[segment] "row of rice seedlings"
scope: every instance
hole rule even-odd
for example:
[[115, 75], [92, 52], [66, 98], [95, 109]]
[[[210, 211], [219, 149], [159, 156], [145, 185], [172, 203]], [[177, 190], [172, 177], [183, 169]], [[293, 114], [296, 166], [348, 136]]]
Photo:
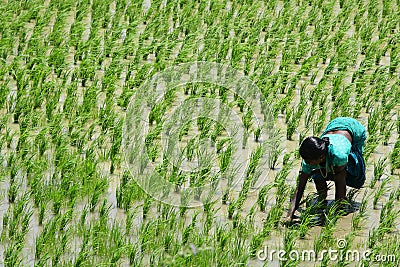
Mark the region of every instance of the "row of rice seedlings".
[[281, 155], [284, 150], [281, 143], [282, 137], [281, 131], [279, 129], [277, 130], [273, 129], [270, 134], [270, 137], [268, 141], [268, 148], [267, 155], [268, 167], [273, 170], [275, 169], [279, 156]]
[[33, 214], [32, 208], [29, 202], [29, 196], [26, 192], [17, 199], [15, 203], [9, 205], [7, 211], [3, 216], [2, 221], [3, 222], [1, 234], [1, 243], [4, 244], [5, 251], [4, 252], [4, 262], [5, 266], [14, 266], [20, 264], [23, 258], [22, 251], [26, 241], [26, 236], [30, 228], [30, 224], [31, 218]]
[[[64, 195], [69, 197], [71, 194], [68, 192], [70, 188], [67, 183], [63, 185], [64, 179], [61, 183], [61, 187], [67, 185], [66, 190], [67, 194], [62, 194], [57, 190], [54, 191], [54, 196], [53, 194], [49, 195], [53, 200], [53, 214], [58, 215], [61, 207], [61, 203], [64, 202], [62, 196]], [[34, 187], [32, 191], [37, 197], [38, 201], [36, 202], [39, 207], [40, 205], [39, 219], [39, 223], [43, 222], [43, 218], [45, 211], [46, 207], [45, 202], [51, 199], [41, 200], [43, 196], [39, 196], [40, 193], [43, 192], [43, 188]], [[30, 145], [23, 138], [23, 134], [19, 140], [18, 139], [19, 148], [17, 152], [23, 158], [25, 158], [24, 151], [28, 151], [29, 154], [30, 149], [25, 149]], [[45, 132], [41, 132], [42, 136], [39, 135], [37, 139], [38, 145], [33, 147], [38, 147], [40, 157], [43, 157], [47, 148], [44, 144], [43, 136], [45, 138]], [[52, 132], [53, 138], [56, 144], [61, 141], [59, 144], [63, 152], [65, 152], [64, 148], [65, 142], [60, 139], [56, 136], [62, 132], [56, 128], [52, 128]], [[91, 209], [93, 210], [97, 201], [98, 195], [104, 191], [96, 186], [98, 185], [94, 186], [95, 192], [91, 200]], [[56, 149], [56, 162], [61, 166], [72, 166], [70, 165], [64, 165], [64, 159], [69, 157], [62, 156]], [[64, 167], [61, 167], [62, 174], [61, 178], [67, 179], [71, 177], [66, 175]], [[43, 183], [39, 181], [35, 180], [31, 185], [38, 185]], [[22, 133], [24, 133], [26, 127], [29, 127], [30, 122], [28, 122], [28, 125], [22, 128]], [[57, 180], [57, 176], [55, 173], [52, 177], [53, 182], [55, 182], [55, 177]], [[40, 177], [40, 174], [34, 174], [34, 178]], [[26, 121], [27, 116], [23, 117], [23, 121]], [[53, 186], [56, 184], [52, 183], [47, 186]], [[52, 120], [54, 117], [47, 116]], [[56, 263], [58, 256], [55, 256]], [[58, 127], [59, 125], [55, 124], [54, 126]], [[82, 177], [86, 177], [83, 174]], [[68, 202], [73, 204], [74, 202]], [[30, 175], [28, 173], [28, 178]], [[72, 193], [74, 191], [69, 191]]]
[[[329, 206], [326, 213], [325, 212], [324, 224], [321, 230], [321, 233], [314, 240], [314, 250], [317, 255], [321, 252], [322, 249], [327, 249], [334, 246], [334, 233], [338, 219], [341, 217], [341, 213], [339, 211], [339, 205], [336, 203], [331, 206]], [[326, 265], [328, 260], [329, 262], [329, 257], [323, 257], [325, 258], [321, 261]]]
[[381, 182], [379, 188], [376, 189], [373, 200], [373, 208], [376, 209], [377, 209], [377, 205], [379, 200], [388, 190], [388, 182], [389, 184], [392, 178], [393, 177], [388, 177]]
[[[393, 247], [391, 243], [384, 242], [386, 238], [391, 236], [394, 231], [396, 231], [396, 221], [399, 215], [399, 212], [396, 208], [394, 204], [397, 201], [395, 192], [392, 191], [387, 202], [383, 206], [380, 214], [379, 225], [371, 230], [369, 232], [369, 236], [367, 244], [368, 248], [372, 249], [372, 255], [374, 256], [378, 254], [383, 255], [382, 253], [387, 252], [386, 256], [391, 255], [395, 255], [397, 249], [395, 247], [396, 245]], [[396, 241], [393, 243], [396, 244]], [[394, 248], [394, 250], [391, 249]]]
[[293, 165], [293, 161], [291, 161], [283, 167], [277, 174], [274, 179], [274, 187], [276, 188], [275, 197], [275, 203], [271, 207], [264, 222], [263, 229], [263, 234], [267, 236], [271, 233], [272, 230], [278, 227], [282, 216], [284, 211], [284, 204], [287, 200], [288, 195], [290, 190], [289, 186], [285, 182], [288, 175]]
[[372, 178], [369, 186], [371, 189], [375, 187], [376, 182], [380, 180], [384, 173], [385, 169], [387, 166], [386, 158], [381, 158], [376, 162], [374, 162], [374, 173], [373, 180]]
[[362, 229], [362, 224], [367, 218], [367, 213], [366, 215], [367, 210], [368, 196], [368, 192], [369, 191], [365, 190], [358, 209], [358, 213], [354, 214], [352, 217], [352, 231], [356, 232], [356, 233]]

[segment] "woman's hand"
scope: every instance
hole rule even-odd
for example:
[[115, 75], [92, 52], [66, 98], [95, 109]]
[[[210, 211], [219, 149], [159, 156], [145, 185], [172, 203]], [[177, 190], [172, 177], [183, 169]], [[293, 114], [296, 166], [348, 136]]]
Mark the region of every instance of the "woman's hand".
[[291, 225], [293, 221], [293, 217], [289, 215], [286, 215], [288, 216], [284, 218], [282, 222], [283, 225], [287, 226]]
[[308, 174], [301, 172], [298, 181], [297, 187], [293, 196], [291, 200], [290, 206], [286, 217], [284, 221], [291, 223], [292, 222], [295, 210], [299, 207], [299, 204], [304, 192], [307, 181], [310, 176], [310, 174]]
[[292, 202], [291, 205], [285, 218], [284, 221], [285, 224], [290, 223], [293, 221], [293, 216], [295, 211], [294, 209], [294, 205]]

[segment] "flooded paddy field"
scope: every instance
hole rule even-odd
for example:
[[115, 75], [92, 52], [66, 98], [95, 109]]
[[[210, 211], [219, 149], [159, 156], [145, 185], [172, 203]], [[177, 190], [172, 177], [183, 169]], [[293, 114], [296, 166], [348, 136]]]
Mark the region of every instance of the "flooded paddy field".
[[[230, 1], [224, 0], [194, 1], [32, 0], [26, 1], [4, 0], [0, 6], [0, 163], [0, 265], [15, 266], [398, 266], [400, 258], [399, 220], [400, 202], [400, 90], [399, 1], [330, 1]], [[302, 163], [297, 149], [306, 136], [319, 136], [329, 121], [342, 116], [356, 118], [366, 127], [368, 136], [365, 146], [366, 182], [360, 190], [346, 189], [349, 202], [346, 213], [340, 216], [334, 212], [335, 186], [329, 181], [328, 201], [332, 205], [321, 214], [312, 209], [316, 191], [313, 181], [309, 182], [293, 225], [283, 224]]]

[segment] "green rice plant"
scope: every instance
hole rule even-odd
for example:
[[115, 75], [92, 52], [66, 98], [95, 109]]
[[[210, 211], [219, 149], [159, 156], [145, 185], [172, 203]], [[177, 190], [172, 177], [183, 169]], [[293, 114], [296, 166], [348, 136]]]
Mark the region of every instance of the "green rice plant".
[[14, 179], [10, 179], [10, 183], [8, 191], [8, 202], [10, 203], [14, 203], [17, 196], [17, 192], [20, 190], [20, 186], [18, 182], [14, 181]]
[[288, 106], [293, 100], [295, 93], [294, 88], [292, 87], [290, 87], [288, 91], [285, 95], [279, 102], [276, 107], [276, 112], [281, 111], [279, 112], [284, 113], [285, 110], [287, 110]]
[[[287, 253], [289, 254], [290, 252], [295, 250], [295, 239], [296, 241], [298, 235], [297, 231], [286, 228], [284, 233], [283, 240], [284, 245], [283, 250]], [[286, 259], [281, 261], [280, 264], [283, 266], [296, 266], [297, 259], [291, 259], [287, 257], [286, 258]]]
[[[389, 139], [392, 133], [395, 128], [395, 124], [393, 123], [392, 123], [384, 130], [383, 135], [384, 138], [383, 145], [387, 146], [389, 143]], [[386, 124], [381, 124], [384, 125]]]
[[[230, 165], [233, 152], [233, 147], [229, 142], [225, 150], [220, 153], [219, 158], [220, 173], [225, 173]], [[217, 152], [218, 150], [218, 144], [217, 146]]]
[[3, 226], [4, 228], [2, 232], [2, 239], [6, 237], [11, 242], [19, 243], [23, 244], [25, 240], [25, 236], [29, 229], [29, 224], [33, 213], [30, 206], [28, 202], [29, 198], [28, 194], [26, 193], [18, 198], [12, 206], [10, 205], [7, 212], [4, 216]]
[[4, 136], [6, 143], [7, 150], [8, 149], [12, 148], [11, 147], [11, 146], [14, 136], [16, 136], [16, 133], [15, 132], [10, 129], [12, 128], [6, 128], [6, 131]]
[[373, 200], [373, 208], [376, 209], [377, 209], [377, 204], [380, 198], [386, 193], [388, 189], [387, 186], [390, 181], [393, 178], [389, 177], [383, 180], [382, 181], [379, 187], [375, 192], [375, 194]]
[[110, 247], [113, 249], [108, 253], [109, 257], [109, 261], [111, 265], [116, 265], [122, 257], [125, 251], [125, 244], [123, 234], [118, 224], [113, 224], [112, 228], [111, 229], [111, 238], [110, 243], [108, 247]]
[[[232, 220], [232, 228], [238, 230], [238, 229], [241, 225], [242, 218], [241, 214], [237, 212], [238, 213], [234, 213]], [[238, 234], [243, 235], [243, 233], [241, 232]]]
[[299, 236], [300, 239], [304, 239], [309, 231], [312, 227], [318, 224], [318, 221], [317, 221], [315, 216], [318, 216], [322, 203], [317, 203], [317, 205], [309, 205], [301, 214], [300, 218], [300, 222], [297, 228]]
[[60, 245], [59, 244], [59, 248], [52, 257], [51, 261], [53, 266], [59, 264], [62, 254], [64, 253], [67, 247], [69, 240], [69, 231], [67, 230], [61, 235], [62, 236], [57, 238]]
[[[112, 205], [107, 202], [107, 199], [103, 199], [102, 205], [100, 206], [99, 211], [99, 222], [104, 225], [106, 225], [108, 222], [108, 218], [109, 220], [110, 215], [109, 215], [112, 208]], [[68, 216], [68, 214], [66, 215]], [[68, 217], [66, 218], [68, 219]]]
[[290, 161], [291, 163], [291, 157], [293, 153], [291, 151], [290, 153], [286, 153], [284, 154], [282, 162], [283, 166], [287, 165]]
[[368, 248], [374, 248], [376, 243], [380, 241], [384, 233], [381, 232], [378, 228], [374, 227], [369, 231], [368, 242]]
[[43, 260], [47, 260], [50, 256], [51, 245], [50, 244], [56, 240], [54, 240], [56, 232], [57, 225], [57, 221], [53, 218], [54, 219], [49, 220], [44, 226], [41, 232], [36, 236], [35, 241], [35, 260], [38, 261]]
[[373, 109], [368, 118], [368, 122], [367, 127], [368, 132], [370, 135], [376, 133], [378, 129], [380, 120], [381, 120], [381, 115], [380, 110], [376, 109]]
[[369, 135], [369, 136], [366, 143], [363, 155], [366, 162], [367, 162], [369, 158], [375, 150], [379, 143], [379, 136], [377, 135]]
[[242, 149], [245, 149], [246, 147], [249, 135], [249, 131], [245, 128], [243, 132], [242, 147]]
[[153, 202], [151, 197], [150, 196], [146, 196], [144, 200], [144, 202], [142, 208], [142, 215], [143, 219], [146, 219], [147, 216], [151, 207], [152, 202]]
[[368, 191], [365, 191], [358, 210], [358, 213], [353, 215], [352, 220], [352, 230], [355, 231], [361, 230], [361, 226], [359, 225], [363, 222], [361, 221], [366, 218], [367, 204], [367, 195]]
[[388, 231], [392, 231], [396, 229], [396, 221], [400, 214], [400, 211], [394, 209], [395, 193], [391, 192], [389, 199], [385, 204], [382, 209], [380, 214], [380, 218], [379, 222], [380, 222], [379, 228], [382, 228]]
[[270, 219], [274, 218], [276, 222], [277, 213], [278, 214], [276, 205], [275, 205], [273, 206], [272, 206], [267, 216], [267, 218], [263, 223], [263, 227], [262, 232], [263, 236], [267, 237], [270, 236], [271, 233], [274, 227], [274, 222]]
[[215, 239], [218, 243], [218, 248], [221, 252], [227, 250], [225, 249], [229, 248], [229, 242], [233, 234], [232, 232], [227, 229], [226, 225], [221, 225], [223, 226], [216, 226], [215, 234]]
[[[342, 247], [338, 250], [339, 254], [340, 255], [349, 255], [349, 253], [348, 253], [351, 247], [355, 237], [355, 233], [351, 232], [346, 235], [344, 240], [346, 241], [345, 244], [346, 245]], [[341, 256], [342, 257], [338, 257], [338, 261], [337, 266], [348, 266], [350, 263], [351, 259], [349, 259], [346, 257]]]
[[188, 208], [188, 206], [191, 196], [191, 191], [189, 190], [183, 190], [181, 193], [181, 201], [179, 209], [180, 215], [182, 218], [185, 215]]
[[[367, 103], [365, 105], [366, 113], [372, 114], [373, 111], [370, 110], [373, 108], [373, 101], [369, 101], [367, 100], [373, 98], [373, 94], [371, 91], [366, 97], [365, 95], [365, 100], [363, 100]], [[372, 130], [376, 130], [376, 126], [377, 121], [376, 116], [380, 115], [377, 113], [373, 113], [374, 116], [368, 117], [368, 120], [370, 120], [374, 123], [372, 123], [370, 129]]]
[[289, 187], [284, 181], [285, 174], [282, 174], [281, 178], [274, 178], [276, 179], [275, 183], [276, 189], [276, 201], [274, 205], [271, 208], [267, 216], [267, 219], [272, 226], [272, 227], [277, 228], [280, 222], [284, 209], [284, 202], [287, 201]]
[[246, 179], [252, 176], [255, 172], [262, 156], [263, 152], [263, 146], [259, 144], [254, 152], [253, 150], [250, 156], [250, 160], [249, 165], [246, 170], [246, 176], [245, 174]]
[[301, 116], [305, 109], [306, 105], [305, 106], [306, 101], [304, 95], [301, 95], [302, 99], [300, 100], [300, 104], [298, 105], [296, 110], [287, 123], [287, 131], [286, 136], [287, 140], [292, 140], [292, 136], [298, 126], [299, 125]]
[[254, 234], [251, 239], [250, 243], [249, 252], [251, 257], [255, 257], [257, 252], [260, 248], [264, 239], [264, 237], [262, 231], [261, 232]]
[[264, 185], [259, 192], [257, 202], [258, 206], [259, 204], [260, 211], [265, 212], [268, 199], [267, 196], [272, 188], [273, 187], [272, 183], [271, 185]]
[[6, 247], [4, 255], [4, 265], [8, 267], [15, 266], [20, 266], [21, 264], [21, 257], [20, 255], [22, 251], [23, 245], [19, 243], [15, 243], [17, 244], [11, 244]]
[[337, 222], [339, 219], [344, 213], [343, 209], [342, 211], [342, 205], [345, 203], [334, 203], [333, 205], [329, 206], [325, 215], [325, 220], [323, 229], [322, 238], [323, 238], [325, 243], [329, 245], [332, 241], [334, 232]]
[[390, 157], [391, 169], [391, 174], [394, 174], [395, 169], [399, 169], [400, 167], [400, 139], [398, 139], [395, 144], [393, 149], [389, 156]]
[[[290, 172], [293, 167], [294, 161], [292, 160], [288, 162], [287, 163], [287, 164], [283, 166], [283, 167], [277, 174], [274, 179], [274, 186], [275, 186], [282, 191], [283, 191], [287, 190], [286, 183], [285, 184], [286, 179]], [[283, 192], [279, 192], [280, 195]]]
[[82, 210], [79, 222], [79, 224], [82, 228], [83, 230], [86, 224], [87, 215], [89, 210], [88, 205], [85, 205]]
[[[305, 128], [310, 128], [311, 124], [314, 120], [314, 117], [317, 112], [317, 108], [318, 108], [316, 104], [312, 104], [305, 116], [304, 122], [305, 124]], [[318, 100], [318, 97], [315, 97], [312, 99], [313, 103]]]
[[140, 256], [138, 244], [134, 243], [136, 244], [129, 243], [127, 246], [127, 252], [130, 266], [142, 266], [142, 257]]
[[137, 213], [137, 207], [134, 208], [129, 210], [128, 210], [126, 214], [125, 223], [125, 232], [128, 236], [130, 234], [135, 217], [135, 216]]
[[214, 216], [216, 210], [215, 209], [211, 209], [213, 210], [206, 212], [206, 216], [205, 220], [203, 224], [203, 233], [207, 235], [209, 235], [215, 218], [215, 214]]
[[385, 169], [387, 166], [386, 158], [381, 158], [376, 162], [374, 162], [374, 176], [370, 183], [369, 187], [372, 189], [375, 185], [378, 180], [380, 180], [383, 174]]
[[193, 159], [194, 153], [198, 148], [199, 144], [197, 141], [196, 143], [197, 139], [197, 138], [191, 138], [187, 143], [185, 150], [186, 152], [186, 158], [190, 161], [194, 160]]
[[281, 141], [282, 134], [280, 130], [272, 130], [271, 136], [268, 141], [267, 144], [268, 157], [267, 159], [268, 163], [268, 167], [273, 170], [276, 166], [276, 164], [280, 155], [281, 155], [284, 149], [283, 149]]
[[321, 114], [317, 117], [317, 119], [313, 121], [312, 128], [313, 135], [318, 135], [320, 134], [325, 123], [327, 112], [327, 110], [325, 106], [322, 106]]
[[261, 136], [261, 129], [262, 128], [258, 127], [254, 130], [254, 138], [255, 142], [259, 142], [259, 140]]
[[244, 181], [241, 191], [239, 192], [239, 196], [237, 200], [235, 202], [235, 207], [237, 210], [241, 210], [245, 201], [246, 201], [248, 194], [249, 188], [250, 190], [251, 181], [252, 180], [248, 179]]
[[89, 259], [91, 259], [93, 255], [92, 255], [93, 253], [89, 250], [88, 246], [89, 238], [89, 233], [85, 233], [82, 244], [80, 248], [79, 252], [75, 260], [74, 265], [75, 266], [80, 266], [86, 264], [88, 264]]
[[64, 199], [62, 198], [64, 197], [61, 191], [56, 190], [58, 191], [54, 192], [53, 197], [54, 200], [53, 201], [52, 210], [54, 215], [59, 215], [63, 202]]
[[99, 177], [94, 186], [92, 193], [90, 197], [89, 204], [89, 208], [90, 212], [94, 212], [94, 210], [102, 193], [103, 193], [106, 188], [107, 184], [107, 182], [105, 178]]
[[196, 222], [197, 222], [197, 218], [198, 214], [196, 213], [192, 219], [191, 224], [190, 224], [183, 230], [182, 235], [182, 244], [187, 244], [189, 239], [195, 228]]
[[236, 209], [236, 201], [231, 200], [228, 205], [228, 219], [232, 219]]
[[246, 114], [245, 112], [242, 118], [244, 128], [248, 131], [249, 131], [251, 126], [252, 126], [252, 119], [254, 116], [253, 112], [251, 108], [248, 108], [246, 112]]

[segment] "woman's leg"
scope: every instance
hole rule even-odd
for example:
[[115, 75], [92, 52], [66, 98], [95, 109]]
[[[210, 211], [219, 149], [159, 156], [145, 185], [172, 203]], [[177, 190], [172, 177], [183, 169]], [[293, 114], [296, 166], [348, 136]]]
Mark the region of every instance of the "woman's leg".
[[314, 180], [316, 187], [316, 188], [318, 195], [318, 201], [321, 202], [325, 201], [327, 197], [327, 193], [328, 189], [326, 180]]
[[[317, 173], [311, 176], [315, 184], [318, 196], [318, 201], [321, 202], [326, 200], [328, 188], [326, 180], [321, 174]], [[328, 176], [330, 175], [332, 174], [328, 174]]]

